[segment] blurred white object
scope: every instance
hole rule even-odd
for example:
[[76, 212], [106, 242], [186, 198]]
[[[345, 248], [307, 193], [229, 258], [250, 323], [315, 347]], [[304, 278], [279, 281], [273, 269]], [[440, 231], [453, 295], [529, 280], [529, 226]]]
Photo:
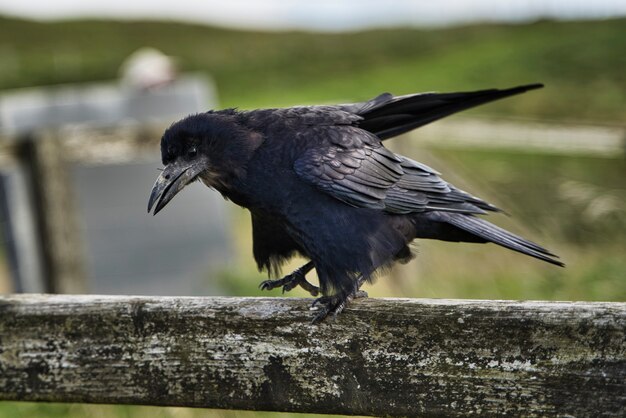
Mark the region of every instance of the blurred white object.
[[58, 85], [60, 86], [17, 89], [0, 93], [0, 135], [15, 137], [42, 129], [63, 127], [69, 125], [77, 125], [95, 127], [113, 127], [130, 123], [168, 123], [184, 116], [217, 106], [217, 95], [216, 88], [211, 78], [203, 74], [185, 74], [168, 83], [163, 83], [158, 87], [129, 87], [118, 82]]
[[128, 87], [144, 90], [155, 88], [172, 83], [177, 78], [177, 67], [174, 58], [166, 55], [154, 48], [144, 47], [131, 54], [123, 63], [120, 68], [120, 75], [122, 83]]

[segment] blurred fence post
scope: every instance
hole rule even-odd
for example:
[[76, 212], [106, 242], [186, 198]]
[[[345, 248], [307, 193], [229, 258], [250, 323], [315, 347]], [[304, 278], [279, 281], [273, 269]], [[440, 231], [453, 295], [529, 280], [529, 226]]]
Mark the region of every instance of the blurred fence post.
[[[0, 176], [0, 213], [2, 217], [2, 236], [5, 242], [5, 251], [15, 292], [35, 292], [42, 293], [48, 290], [45, 282], [42, 261], [42, 250], [38, 240], [37, 226], [33, 196], [28, 185], [31, 183], [29, 176], [30, 171], [26, 165], [15, 163], [10, 171], [2, 172]], [[19, 158], [14, 154], [12, 163]]]
[[76, 209], [63, 151], [55, 131], [47, 130], [34, 135], [28, 140], [20, 144], [18, 154], [19, 163], [28, 171], [28, 187], [32, 195], [37, 235], [42, 260], [44, 285], [47, 292], [58, 293], [84, 293], [87, 289], [84, 265], [84, 256], [78, 227]]
[[23, 136], [15, 145], [14, 158], [17, 166], [13, 173], [4, 175], [2, 181], [1, 204], [5, 219], [4, 232], [12, 274], [18, 291], [33, 292], [70, 293], [83, 293], [87, 290], [83, 254], [71, 186], [62, 149], [54, 131], [48, 130]]

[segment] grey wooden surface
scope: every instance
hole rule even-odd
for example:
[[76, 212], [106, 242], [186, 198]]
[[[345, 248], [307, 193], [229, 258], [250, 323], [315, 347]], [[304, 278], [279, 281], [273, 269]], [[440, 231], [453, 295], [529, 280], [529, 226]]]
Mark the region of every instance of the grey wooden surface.
[[0, 296], [0, 399], [9, 400], [167, 405], [238, 409], [370, 415], [409, 416], [626, 416], [626, 303], [532, 302], [408, 299], [357, 299], [337, 320], [310, 326], [309, 300], [285, 298], [226, 298], [38, 295]]

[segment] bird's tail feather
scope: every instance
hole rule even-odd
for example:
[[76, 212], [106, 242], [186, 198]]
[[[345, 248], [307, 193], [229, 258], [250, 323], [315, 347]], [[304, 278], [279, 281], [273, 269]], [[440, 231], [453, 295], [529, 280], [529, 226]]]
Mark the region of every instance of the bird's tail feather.
[[532, 242], [507, 231], [480, 218], [474, 216], [461, 214], [450, 214], [445, 217], [446, 223], [467, 232], [488, 242], [492, 242], [515, 251], [525, 254], [558, 266], [564, 266], [564, 263], [558, 260], [558, 256], [552, 253], [546, 249]]
[[531, 84], [505, 89], [491, 89], [469, 92], [445, 93], [429, 93], [415, 94], [395, 97], [388, 93], [383, 94], [367, 102], [350, 106], [350, 110], [355, 112], [364, 118], [359, 124], [360, 127], [373, 133], [382, 139], [390, 138], [409, 131], [460, 111], [500, 99], [542, 87], [542, 84]]

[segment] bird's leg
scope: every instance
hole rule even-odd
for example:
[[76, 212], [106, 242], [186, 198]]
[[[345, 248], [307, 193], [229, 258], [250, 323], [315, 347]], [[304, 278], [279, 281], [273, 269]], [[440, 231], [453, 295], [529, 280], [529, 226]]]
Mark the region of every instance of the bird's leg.
[[363, 290], [360, 290], [361, 287], [365, 282], [366, 281], [363, 275], [359, 275], [358, 279], [357, 277], [357, 282], [353, 298], [367, 298], [368, 296], [367, 292]]
[[314, 300], [311, 307], [320, 306], [319, 311], [313, 318], [312, 323], [316, 324], [321, 322], [331, 314], [335, 320], [337, 315], [343, 311], [350, 301], [357, 298], [364, 298], [369, 296], [365, 291], [359, 290], [365, 281], [364, 275], [360, 275], [355, 282], [355, 285], [352, 291], [346, 294], [341, 293], [336, 295], [328, 296], [323, 296]]
[[319, 288], [306, 280], [305, 276], [309, 271], [313, 269], [314, 265], [312, 261], [310, 261], [290, 274], [280, 279], [274, 280], [266, 280], [260, 283], [259, 287], [263, 290], [270, 290], [282, 286], [283, 293], [291, 290], [299, 285], [313, 296], [317, 296], [319, 293]]

